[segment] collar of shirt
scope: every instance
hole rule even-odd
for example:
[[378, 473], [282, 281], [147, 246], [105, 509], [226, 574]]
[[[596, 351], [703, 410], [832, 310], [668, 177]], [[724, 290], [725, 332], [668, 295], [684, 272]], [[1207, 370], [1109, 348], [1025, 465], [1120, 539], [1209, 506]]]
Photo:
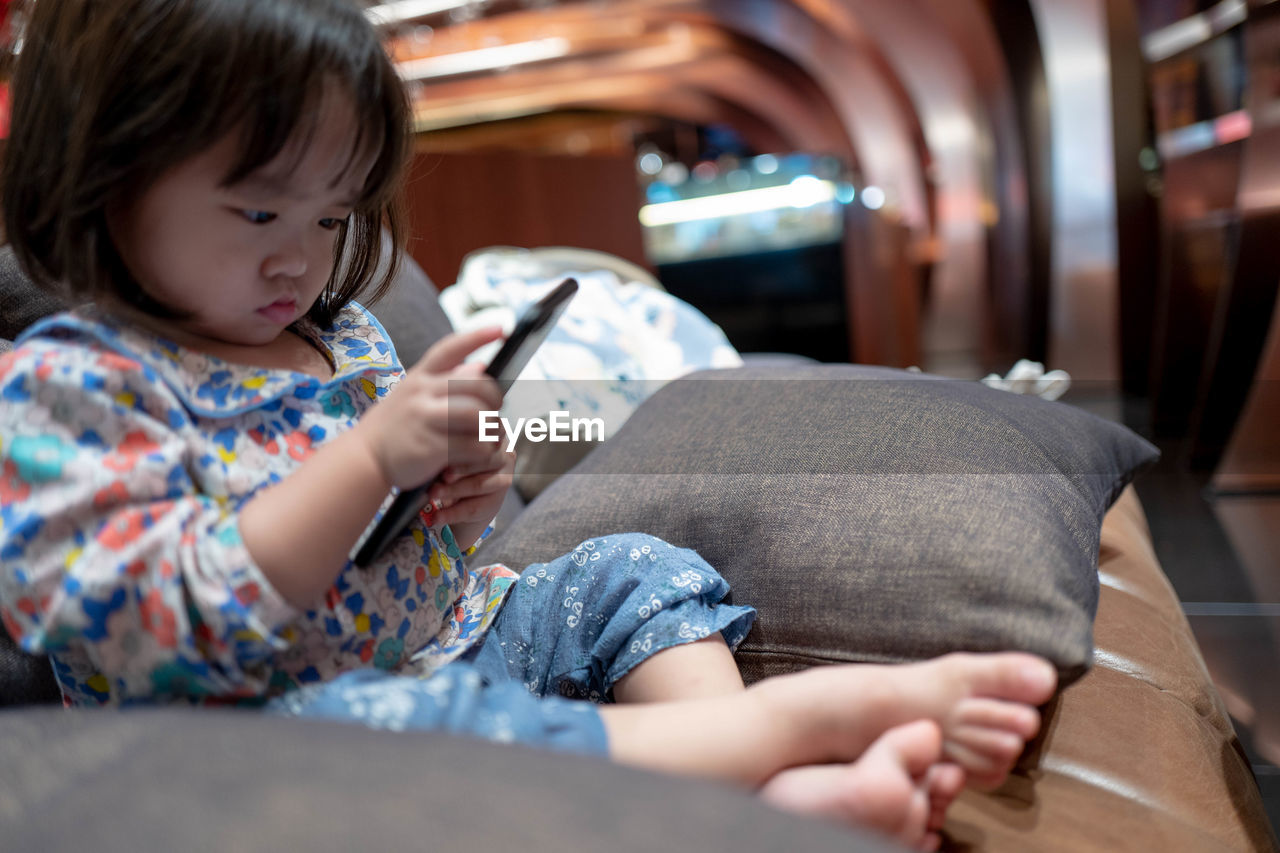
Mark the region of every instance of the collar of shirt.
[[328, 350], [334, 362], [334, 376], [327, 382], [299, 372], [232, 363], [188, 349], [148, 331], [123, 324], [90, 306], [44, 318], [23, 332], [17, 340], [18, 346], [33, 338], [89, 341], [142, 364], [167, 384], [193, 414], [209, 417], [233, 416], [255, 409], [286, 396], [319, 397], [356, 380], [369, 385], [365, 390], [375, 397], [379, 377], [391, 377], [403, 371], [387, 333], [374, 316], [354, 301], [340, 311], [329, 329], [317, 329], [306, 321], [298, 325], [299, 331]]

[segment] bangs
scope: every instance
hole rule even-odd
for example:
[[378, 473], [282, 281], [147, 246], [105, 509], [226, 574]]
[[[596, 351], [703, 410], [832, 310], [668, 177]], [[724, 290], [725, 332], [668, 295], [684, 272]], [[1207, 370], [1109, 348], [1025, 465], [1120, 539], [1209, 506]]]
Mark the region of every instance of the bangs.
[[381, 112], [364, 104], [348, 91], [343, 91], [332, 79], [289, 112], [252, 108], [239, 129], [237, 153], [221, 182], [223, 186], [232, 186], [252, 177], [261, 170], [273, 166], [269, 179], [289, 179], [306, 156], [327, 110], [342, 109], [344, 119], [354, 119], [344, 145], [344, 160], [334, 171], [328, 184], [331, 189], [346, 184], [358, 172], [362, 177], [359, 189], [351, 199], [354, 209], [361, 210], [380, 207], [394, 194], [400, 170], [387, 144], [388, 130], [385, 117]]
[[[226, 67], [235, 70], [227, 88], [230, 101], [221, 112], [224, 128], [240, 127], [240, 149], [223, 183], [235, 184], [285, 154], [285, 172], [291, 172], [305, 155], [330, 99], [342, 98], [354, 121], [345, 163], [333, 178], [335, 187], [375, 155], [355, 203], [358, 210], [385, 205], [394, 194], [407, 150], [407, 107], [401, 83], [375, 36], [358, 11], [347, 5], [351, 20], [336, 16], [329, 26], [312, 28], [309, 39], [300, 39], [294, 30], [276, 44], [244, 45], [242, 57], [227, 56]], [[263, 10], [263, 18], [282, 17]], [[264, 27], [263, 39], [270, 40], [271, 32]]]

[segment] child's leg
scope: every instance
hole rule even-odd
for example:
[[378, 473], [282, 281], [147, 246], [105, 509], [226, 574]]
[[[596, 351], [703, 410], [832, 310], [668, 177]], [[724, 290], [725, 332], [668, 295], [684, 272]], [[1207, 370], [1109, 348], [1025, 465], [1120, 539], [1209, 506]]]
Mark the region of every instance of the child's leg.
[[615, 700], [620, 703], [639, 703], [701, 698], [741, 692], [745, 687], [733, 656], [721, 634], [717, 633], [702, 640], [665, 649], [639, 664], [615, 683], [613, 689]]
[[[920, 719], [932, 719], [943, 729], [946, 757], [962, 765], [975, 785], [993, 785], [1002, 780], [1040, 723], [1035, 707], [1050, 697], [1057, 677], [1045, 661], [1025, 655], [953, 655], [918, 665], [827, 667], [766, 680], [742, 692], [724, 641], [692, 642], [731, 634], [730, 646], [747, 631], [753, 612], [721, 603], [728, 584], [694, 553], [641, 534], [623, 534], [590, 540], [555, 562], [526, 570], [472, 662], [490, 682], [514, 679], [537, 695], [560, 694], [604, 700], [612, 688], [627, 700], [662, 704], [637, 709], [606, 709], [605, 724], [618, 760], [760, 785], [785, 767], [856, 759], [876, 738], [893, 727]], [[727, 743], [752, 743], [754, 748], [735, 755], [707, 754], [705, 743], [672, 741], [671, 731], [695, 732], [695, 742], [712, 730]], [[744, 727], [737, 737], [725, 727], [724, 720], [738, 714]], [[769, 719], [760, 720], [760, 704], [770, 704]], [[713, 700], [743, 699], [723, 707]]]
[[[828, 667], [767, 679], [745, 690], [696, 699], [603, 707], [551, 697], [535, 698], [519, 682], [488, 683], [474, 667], [454, 664], [426, 680], [367, 670], [349, 673], [329, 683], [307, 686], [270, 703], [269, 710], [280, 714], [345, 719], [388, 730], [433, 729], [577, 752], [608, 753], [615, 761], [660, 771], [732, 781], [759, 789], [766, 799], [793, 810], [845, 816], [857, 823], [866, 819], [859, 797], [879, 784], [901, 792], [878, 802], [893, 819], [872, 825], [903, 837], [920, 829], [918, 802], [923, 791], [930, 806], [921, 845], [927, 846], [928, 830], [937, 829], [959, 784], [943, 759], [948, 756], [982, 783], [1001, 782], [1040, 723], [1035, 707], [1051, 697], [1056, 679], [1049, 663], [1025, 654], [998, 655], [952, 655], [917, 665]], [[941, 733], [944, 745], [936, 751], [917, 736], [894, 734], [910, 721], [924, 720]], [[851, 762], [846, 768], [831, 768], [834, 762]]]
[[944, 740], [943, 755], [961, 766], [978, 785], [1000, 783], [1039, 727], [1038, 706], [1052, 697], [1057, 677], [1048, 662], [1029, 655], [1012, 653], [987, 655], [954, 654], [923, 663], [895, 666], [833, 666], [767, 679], [740, 693], [687, 701], [605, 707], [600, 710], [614, 759], [667, 772], [726, 779], [758, 787], [786, 768], [855, 760], [887, 730], [923, 718], [939, 724]]
[[744, 689], [729, 649], [748, 632], [755, 615], [751, 608], [724, 604], [729, 584], [695, 553], [647, 535], [627, 533], [589, 539], [561, 558], [525, 569], [480, 645], [462, 657], [490, 681], [515, 680], [537, 696], [559, 695], [605, 701], [647, 702], [718, 695]]
[[595, 705], [554, 697], [536, 698], [517, 682], [489, 684], [474, 667], [456, 662], [425, 679], [370, 668], [348, 672], [331, 681], [309, 684], [270, 701], [264, 710], [274, 715], [349, 721], [374, 729], [452, 732], [504, 743], [517, 743], [554, 750], [601, 755], [608, 754], [607, 734]]

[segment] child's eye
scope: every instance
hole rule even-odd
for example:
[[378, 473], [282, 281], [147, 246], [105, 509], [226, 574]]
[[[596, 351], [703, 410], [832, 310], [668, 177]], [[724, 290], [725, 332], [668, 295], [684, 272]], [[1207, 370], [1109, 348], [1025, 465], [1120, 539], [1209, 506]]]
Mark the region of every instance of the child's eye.
[[331, 217], [322, 219], [319, 222], [320, 226], [327, 230], [335, 230], [347, 223], [349, 217], [335, 218]]
[[274, 213], [258, 210], [244, 210], [240, 212], [250, 222], [256, 224], [266, 224], [276, 219], [277, 215]]

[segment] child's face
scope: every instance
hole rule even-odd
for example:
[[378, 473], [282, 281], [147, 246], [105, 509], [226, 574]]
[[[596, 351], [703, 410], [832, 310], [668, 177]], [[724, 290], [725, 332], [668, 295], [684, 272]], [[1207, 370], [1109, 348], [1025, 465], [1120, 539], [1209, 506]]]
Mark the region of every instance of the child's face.
[[323, 99], [320, 121], [300, 161], [296, 159], [300, 140], [292, 140], [277, 158], [235, 186], [219, 186], [237, 154], [234, 133], [166, 173], [134, 202], [109, 215], [110, 231], [121, 257], [146, 293], [166, 305], [195, 315], [190, 320], [153, 322], [163, 331], [186, 333], [174, 337], [250, 346], [268, 344], [312, 306], [330, 277], [341, 221], [349, 215], [373, 160], [369, 156], [344, 173], [355, 125], [345, 99], [329, 95]]

